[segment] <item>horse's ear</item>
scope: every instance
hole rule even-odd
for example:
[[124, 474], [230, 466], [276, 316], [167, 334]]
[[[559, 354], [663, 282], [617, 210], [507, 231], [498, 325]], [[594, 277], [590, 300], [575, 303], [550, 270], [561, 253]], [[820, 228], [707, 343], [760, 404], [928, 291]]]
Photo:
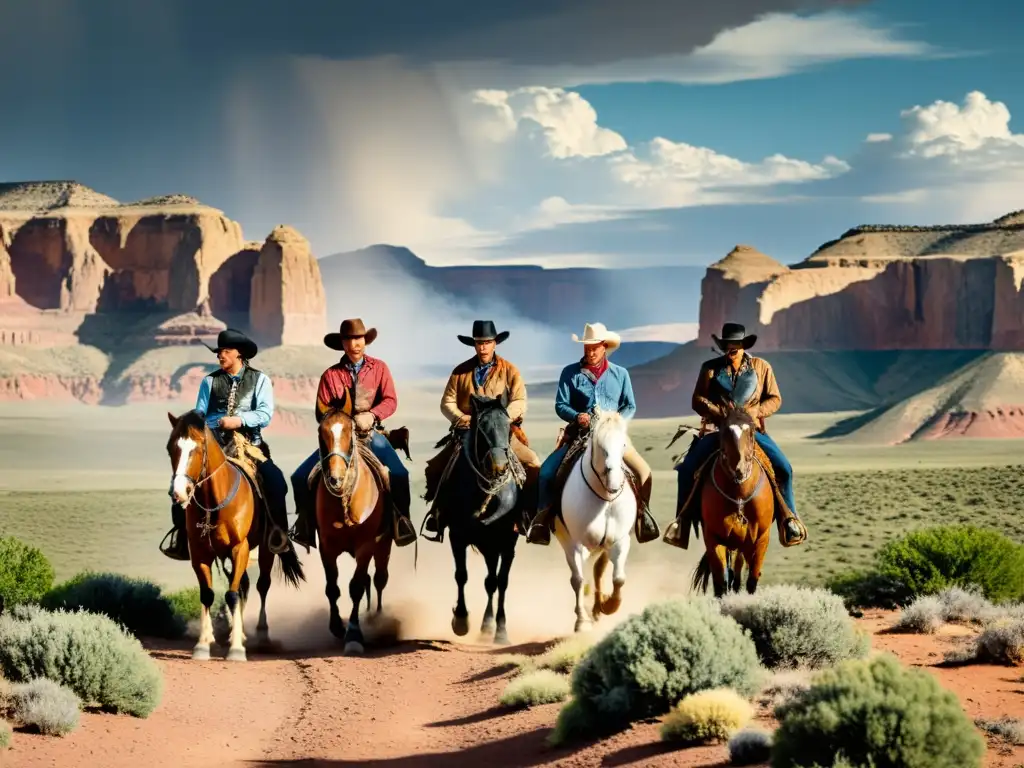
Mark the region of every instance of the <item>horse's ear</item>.
[[169, 412], [167, 412], [167, 415], [172, 428], [176, 427], [178, 423], [179, 419]]
[[348, 389], [343, 389], [340, 399], [340, 410], [351, 418], [354, 406], [354, 400], [349, 396]]

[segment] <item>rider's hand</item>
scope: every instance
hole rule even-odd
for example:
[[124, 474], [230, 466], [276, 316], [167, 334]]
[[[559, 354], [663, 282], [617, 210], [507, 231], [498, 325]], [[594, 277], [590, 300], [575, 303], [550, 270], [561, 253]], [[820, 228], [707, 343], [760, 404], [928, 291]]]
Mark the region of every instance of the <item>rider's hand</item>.
[[590, 423], [590, 415], [587, 413], [579, 413], [576, 420], [579, 425], [585, 428], [589, 427]]
[[243, 426], [243, 422], [240, 417], [234, 416], [236, 417], [224, 417], [220, 419], [219, 426], [224, 429], [231, 430], [235, 430], [240, 428]]
[[456, 423], [456, 428], [463, 429], [469, 429], [471, 422], [471, 415], [462, 415]]
[[355, 414], [354, 421], [357, 429], [362, 432], [367, 432], [371, 430], [375, 422], [375, 418], [373, 414], [369, 412]]

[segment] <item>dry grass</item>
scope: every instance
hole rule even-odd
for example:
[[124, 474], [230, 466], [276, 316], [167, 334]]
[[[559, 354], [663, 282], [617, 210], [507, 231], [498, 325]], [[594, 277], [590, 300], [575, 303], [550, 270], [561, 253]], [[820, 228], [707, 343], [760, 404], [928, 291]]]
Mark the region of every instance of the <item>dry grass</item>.
[[753, 707], [746, 699], [731, 689], [720, 688], [703, 691], [686, 696], [672, 710], [661, 725], [661, 736], [664, 741], [676, 742], [687, 746], [727, 741], [753, 718]]
[[507, 685], [500, 698], [500, 702], [503, 706], [518, 708], [560, 702], [568, 698], [570, 691], [569, 676], [546, 669], [538, 669], [518, 676]]

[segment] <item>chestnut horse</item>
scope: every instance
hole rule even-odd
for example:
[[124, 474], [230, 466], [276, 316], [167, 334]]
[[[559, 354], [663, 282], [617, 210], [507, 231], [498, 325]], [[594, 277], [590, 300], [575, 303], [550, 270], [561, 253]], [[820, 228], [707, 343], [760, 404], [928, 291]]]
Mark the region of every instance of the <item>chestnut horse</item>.
[[[362, 594], [366, 594], [369, 603], [370, 582], [369, 567], [372, 558], [374, 565], [373, 583], [377, 590], [377, 613], [381, 612], [383, 591], [388, 581], [388, 567], [393, 541], [391, 533], [384, 528], [385, 504], [391, 502], [363, 454], [370, 446], [361, 444], [364, 438], [357, 433], [353, 416], [353, 399], [346, 393], [331, 402], [318, 427], [321, 472], [317, 481], [316, 508], [317, 531], [320, 541], [319, 549], [326, 579], [326, 595], [330, 604], [330, 630], [335, 636], [344, 640], [344, 654], [361, 654], [364, 649], [358, 614]], [[350, 555], [356, 560], [356, 567], [349, 584], [349, 595], [353, 604], [347, 627], [343, 625], [337, 604], [340, 595], [337, 559], [343, 552]]]
[[709, 577], [713, 581], [715, 597], [721, 597], [728, 590], [739, 592], [744, 560], [749, 570], [746, 585], [747, 592], [753, 594], [756, 589], [770, 540], [775, 504], [773, 488], [767, 474], [755, 457], [755, 422], [745, 410], [733, 407], [728, 410], [719, 430], [719, 450], [716, 458], [707, 469], [701, 492], [701, 526], [706, 551], [694, 572], [692, 587], [707, 592]]
[[[268, 641], [266, 602], [275, 556], [268, 545], [271, 530], [268, 513], [255, 514], [259, 505], [252, 487], [239, 467], [229, 461], [201, 413], [193, 410], [180, 417], [167, 413], [173, 430], [166, 446], [173, 472], [169, 496], [184, 508], [191, 563], [200, 585], [201, 631], [192, 655], [194, 660], [210, 659], [210, 643], [215, 639], [210, 611], [214, 600], [212, 569], [215, 560], [223, 570], [225, 561], [230, 560], [229, 587], [225, 596], [231, 629], [228, 661], [246, 661], [243, 618], [250, 585], [247, 571], [251, 551], [257, 548], [260, 574], [257, 583], [261, 604], [257, 632], [261, 645]], [[278, 556], [285, 580], [295, 588], [306, 578], [293, 546]]]

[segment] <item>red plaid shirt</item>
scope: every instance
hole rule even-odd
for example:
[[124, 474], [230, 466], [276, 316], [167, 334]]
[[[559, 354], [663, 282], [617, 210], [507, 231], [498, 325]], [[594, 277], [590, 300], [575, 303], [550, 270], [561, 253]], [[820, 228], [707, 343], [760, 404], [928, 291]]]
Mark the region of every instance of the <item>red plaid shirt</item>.
[[[397, 393], [391, 372], [383, 360], [364, 355], [362, 366], [357, 374], [361, 388], [373, 393], [373, 404], [370, 410], [380, 423], [394, 414], [398, 407]], [[318, 422], [326, 412], [332, 399], [339, 398], [346, 392], [351, 392], [352, 382], [352, 373], [347, 366], [347, 358], [343, 357], [341, 361], [325, 371], [321, 377], [317, 393], [316, 414]]]

